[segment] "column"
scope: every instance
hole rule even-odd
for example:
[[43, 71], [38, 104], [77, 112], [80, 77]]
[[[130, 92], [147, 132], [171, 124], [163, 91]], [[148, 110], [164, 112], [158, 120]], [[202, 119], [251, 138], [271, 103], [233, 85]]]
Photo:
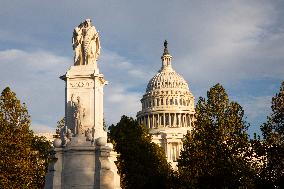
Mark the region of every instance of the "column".
[[148, 124], [147, 121], [148, 123], [147, 116], [148, 115], [145, 115], [145, 125], [148, 129]]
[[176, 127], [177, 126], [176, 121], [176, 113], [174, 113], [173, 122], [173, 126]]
[[166, 113], [167, 117], [166, 115], [166, 126], [169, 125], [169, 113]]
[[169, 113], [169, 127], [171, 127], [172, 126], [171, 121], [172, 121], [171, 118], [171, 113]]
[[160, 125], [160, 121], [159, 112], [157, 115], [157, 127], [161, 126]]
[[178, 120], [179, 122], [178, 117], [178, 113], [175, 114], [176, 122], [176, 127], [178, 127], [178, 122], [179, 124]]
[[186, 114], [186, 127], [189, 127], [189, 114]]
[[171, 145], [168, 141], [167, 143], [167, 159], [170, 160], [171, 160]]
[[183, 114], [181, 112], [180, 117], [180, 126], [183, 127]]
[[152, 128], [155, 128], [155, 116], [156, 115], [152, 114]]
[[189, 114], [189, 126], [190, 128], [192, 124], [191, 123], [191, 114]]
[[182, 126], [181, 121], [182, 121], [181, 118], [181, 114], [180, 112], [178, 116], [179, 120], [179, 127], [181, 127]]
[[187, 127], [187, 114], [184, 114], [184, 127]]
[[184, 114], [184, 118], [185, 122], [184, 121], [184, 126], [187, 127], [187, 125], [186, 114]]
[[183, 127], [185, 127], [185, 122], [184, 115], [183, 113], [182, 118], [183, 122], [181, 123], [183, 123]]
[[166, 124], [165, 123], [165, 119], [166, 121], [165, 117], [165, 113], [163, 113], [163, 126], [164, 128]]

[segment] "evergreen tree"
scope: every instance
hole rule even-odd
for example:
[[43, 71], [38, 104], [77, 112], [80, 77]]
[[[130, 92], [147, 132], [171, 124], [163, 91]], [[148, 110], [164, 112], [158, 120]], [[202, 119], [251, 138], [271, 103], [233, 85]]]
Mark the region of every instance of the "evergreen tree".
[[135, 188], [139, 189], [150, 188], [170, 188], [170, 182], [171, 168], [169, 164], [167, 163], [164, 151], [157, 145], [153, 143], [147, 129], [143, 126], [138, 124], [138, 122], [132, 118], [126, 116], [122, 116], [121, 120], [116, 126], [112, 125], [109, 129], [110, 130], [109, 134], [110, 138], [114, 145], [114, 149], [119, 153], [117, 164], [118, 168], [121, 178], [121, 184], [122, 188]]
[[272, 112], [270, 116], [267, 118], [267, 122], [262, 125], [261, 129], [264, 139], [264, 143], [266, 147], [267, 156], [267, 160], [263, 172], [263, 176], [267, 179], [270, 184], [271, 182], [271, 187], [276, 187], [284, 188], [284, 81], [283, 81], [279, 92], [272, 99], [272, 103], [271, 108]]
[[250, 147], [248, 136], [246, 132], [248, 125], [244, 119], [244, 112], [241, 106], [235, 102], [230, 102], [225, 90], [220, 84], [216, 84], [207, 93], [207, 99], [200, 97], [196, 107], [196, 120], [194, 130], [186, 135], [183, 143], [184, 148], [178, 161], [179, 174], [181, 183], [180, 188], [239, 188], [239, 187], [254, 188], [254, 183], [255, 172], [252, 166], [253, 162], [251, 159], [253, 153]]
[[46, 169], [47, 151], [50, 147], [49, 143], [41, 138], [33, 136], [33, 132], [29, 129], [30, 123], [30, 118], [26, 106], [21, 104], [14, 93], [7, 87], [3, 91], [0, 98], [0, 188], [42, 188], [43, 186]]

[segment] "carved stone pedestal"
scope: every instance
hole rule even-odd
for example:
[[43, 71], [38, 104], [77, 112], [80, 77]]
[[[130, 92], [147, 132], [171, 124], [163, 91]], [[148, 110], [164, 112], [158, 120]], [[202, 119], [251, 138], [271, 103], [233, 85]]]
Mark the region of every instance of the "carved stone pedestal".
[[[118, 180], [120, 179], [117, 173], [117, 170], [110, 156], [112, 149], [111, 147], [106, 145], [105, 140], [106, 139], [100, 138], [93, 145], [91, 141], [86, 141], [85, 137], [79, 136], [81, 137], [74, 137], [65, 147], [57, 148], [52, 149], [51, 161], [46, 179], [45, 189], [67, 189], [71, 188], [78, 189], [111, 189], [120, 188]], [[83, 141], [83, 137], [85, 140]]]
[[91, 132], [94, 139], [101, 137], [107, 137], [106, 133], [103, 129], [103, 88], [107, 83], [103, 75], [99, 73], [99, 70], [94, 68], [93, 65], [83, 65], [79, 66], [73, 66], [68, 70], [66, 74], [60, 77], [61, 79], [65, 81], [65, 95], [65, 115], [66, 125], [71, 131], [74, 135], [80, 134], [84, 135], [87, 130]]

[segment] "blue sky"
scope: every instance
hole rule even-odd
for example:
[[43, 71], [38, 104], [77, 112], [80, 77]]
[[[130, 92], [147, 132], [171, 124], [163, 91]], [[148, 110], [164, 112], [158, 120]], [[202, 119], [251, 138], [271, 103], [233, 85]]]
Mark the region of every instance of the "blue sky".
[[253, 0], [218, 1], [212, 0], [182, 0], [178, 1], [162, 0], [151, 1], [101, 0], [86, 0], [82, 1], [74, 0], [49, 1], [27, 0], [0, 0], [0, 91], [9, 85], [22, 101], [26, 103], [32, 118], [32, 128], [38, 132], [54, 130], [57, 121], [64, 116], [64, 82], [59, 79], [72, 64], [73, 53], [71, 44], [71, 40], [73, 28], [86, 18], [91, 18], [97, 29], [100, 33], [102, 49], [99, 64], [100, 70], [105, 76], [109, 83], [105, 88], [105, 117], [108, 124], [116, 123], [123, 114], [134, 116], [141, 107], [140, 100], [150, 79], [160, 68], [163, 42], [166, 38], [169, 43], [169, 50], [173, 57], [173, 68], [186, 79], [192, 92], [197, 100], [199, 96], [206, 96], [206, 91], [215, 84], [219, 82], [224, 86], [231, 99], [240, 103], [244, 108], [247, 120], [251, 125], [249, 133], [259, 132], [259, 126], [266, 118], [270, 111], [270, 104], [271, 98], [279, 89], [284, 73], [284, 1], [278, 0], [271, 1]]

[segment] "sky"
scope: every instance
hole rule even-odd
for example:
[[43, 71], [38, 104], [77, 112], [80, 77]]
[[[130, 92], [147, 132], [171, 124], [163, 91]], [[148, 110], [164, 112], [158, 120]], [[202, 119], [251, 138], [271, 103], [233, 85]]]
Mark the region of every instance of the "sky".
[[141, 108], [140, 100], [145, 91], [148, 82], [157, 72], [161, 66], [161, 57], [163, 50], [163, 41], [167, 39], [169, 51], [173, 57], [172, 64], [174, 69], [186, 79], [197, 103], [199, 96], [205, 97], [209, 88], [219, 82], [223, 85], [231, 100], [236, 101], [244, 108], [246, 120], [250, 124], [249, 133], [256, 133], [260, 134], [259, 127], [270, 113], [271, 99], [279, 90], [284, 73], [284, 1], [280, 0], [269, 1], [257, 0], [183, 0], [176, 1], [168, 0], [145, 0], [141, 1], [133, 0], [59, 0], [40, 1], [36, 0], [0, 0], [0, 91], [8, 86], [16, 93], [18, 98], [27, 105], [32, 121], [32, 129], [37, 132], [50, 132], [55, 130], [56, 122], [64, 116], [64, 81], [60, 80], [59, 76], [64, 75], [69, 67], [73, 65], [73, 53], [71, 41], [73, 29], [81, 22], [87, 18], [91, 18], [100, 35], [102, 49], [98, 62], [99, 67], [109, 84], [104, 89], [104, 116], [108, 125], [117, 123], [122, 115], [126, 115], [134, 117]]

